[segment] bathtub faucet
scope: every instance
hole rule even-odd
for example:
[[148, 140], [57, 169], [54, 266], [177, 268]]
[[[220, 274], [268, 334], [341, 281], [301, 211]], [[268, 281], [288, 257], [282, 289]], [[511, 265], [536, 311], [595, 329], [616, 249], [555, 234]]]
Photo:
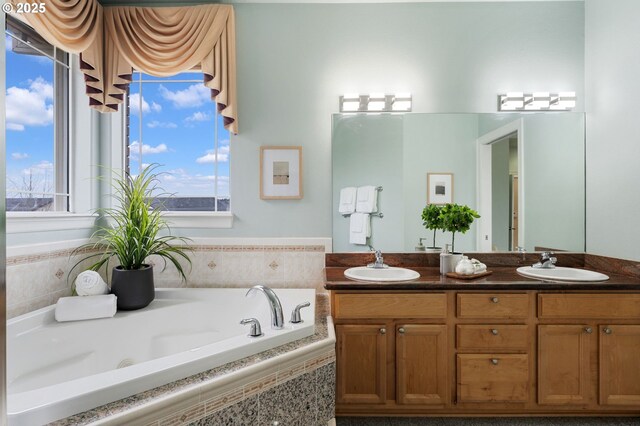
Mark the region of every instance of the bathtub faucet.
[[268, 287], [261, 285], [255, 285], [247, 291], [246, 296], [248, 296], [256, 291], [261, 291], [267, 298], [270, 304], [271, 320], [271, 325], [273, 329], [282, 329], [284, 326], [284, 320], [282, 307], [279, 299], [273, 290]]

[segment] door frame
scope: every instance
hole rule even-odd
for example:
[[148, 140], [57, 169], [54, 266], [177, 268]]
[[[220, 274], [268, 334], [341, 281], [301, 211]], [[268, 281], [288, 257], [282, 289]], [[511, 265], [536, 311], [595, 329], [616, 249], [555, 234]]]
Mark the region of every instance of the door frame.
[[476, 205], [481, 216], [478, 220], [477, 247], [478, 251], [492, 251], [492, 182], [491, 178], [492, 166], [491, 145], [507, 136], [515, 133], [517, 137], [518, 188], [518, 209], [519, 213], [518, 234], [518, 242], [521, 247], [525, 247], [525, 226], [524, 207], [525, 197], [524, 186], [525, 180], [524, 155], [524, 118], [519, 118], [498, 128], [478, 137], [476, 141], [477, 156]]

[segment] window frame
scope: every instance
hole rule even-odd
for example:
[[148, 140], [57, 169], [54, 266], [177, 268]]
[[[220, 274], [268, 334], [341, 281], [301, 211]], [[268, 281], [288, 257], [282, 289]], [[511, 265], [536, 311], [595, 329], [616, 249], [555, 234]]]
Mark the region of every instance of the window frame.
[[[162, 211], [162, 215], [170, 224], [171, 228], [186, 229], [229, 229], [233, 228], [234, 215], [232, 211], [231, 202], [229, 211]], [[117, 165], [114, 161], [112, 164], [114, 170], [120, 170], [122, 175], [128, 166], [129, 136], [127, 130], [129, 124], [128, 117], [130, 108], [129, 103], [129, 90], [127, 90], [126, 100], [123, 104], [123, 108], [120, 108], [121, 120], [121, 127], [117, 128], [117, 124], [113, 123], [111, 129], [112, 135], [119, 131], [122, 138], [122, 143], [118, 144], [121, 151], [112, 158], [119, 160]], [[201, 80], [183, 79], [185, 80], [153, 80], [148, 82], [161, 83], [183, 82], [204, 84]], [[217, 152], [219, 141], [217, 119], [218, 112], [216, 112], [214, 131], [214, 148]], [[216, 177], [214, 185], [217, 209], [218, 196], [217, 193], [218, 165], [216, 161], [215, 168], [215, 173]], [[133, 80], [130, 84], [144, 83], [144, 77], [137, 80]], [[140, 90], [140, 103], [143, 98], [142, 90]], [[144, 74], [134, 70], [134, 75], [139, 73], [142, 77]], [[142, 111], [140, 117], [140, 124], [142, 124]], [[143, 143], [142, 138], [139, 142], [141, 147]], [[233, 136], [230, 132], [230, 144]]]

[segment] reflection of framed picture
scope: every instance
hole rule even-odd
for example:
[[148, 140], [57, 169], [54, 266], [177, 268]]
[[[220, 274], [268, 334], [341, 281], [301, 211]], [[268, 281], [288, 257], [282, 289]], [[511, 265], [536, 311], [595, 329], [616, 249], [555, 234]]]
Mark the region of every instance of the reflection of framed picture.
[[302, 199], [303, 195], [302, 186], [302, 147], [288, 146], [262, 146], [260, 149], [260, 199]]
[[435, 204], [439, 205], [451, 203], [453, 202], [453, 173], [427, 173], [427, 204]]

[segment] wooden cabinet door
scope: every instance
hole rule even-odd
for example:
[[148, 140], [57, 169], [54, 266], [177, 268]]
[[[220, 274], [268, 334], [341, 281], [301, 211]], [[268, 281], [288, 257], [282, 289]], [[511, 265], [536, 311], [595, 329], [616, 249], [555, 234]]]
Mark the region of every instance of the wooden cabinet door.
[[603, 405], [628, 406], [640, 406], [640, 325], [608, 325], [599, 327], [599, 373], [600, 377], [599, 402]]
[[593, 327], [581, 325], [538, 325], [538, 403], [559, 405], [566, 404], [589, 404], [590, 371], [590, 346], [591, 336], [595, 334]]
[[383, 324], [349, 325], [336, 325], [337, 353], [337, 393], [336, 398], [338, 403], [373, 404], [386, 402], [386, 387], [387, 373], [386, 369], [387, 353], [387, 325]]
[[397, 403], [404, 404], [445, 405], [447, 401], [448, 390], [447, 341], [447, 325], [406, 324], [398, 326], [396, 333], [396, 361]]

